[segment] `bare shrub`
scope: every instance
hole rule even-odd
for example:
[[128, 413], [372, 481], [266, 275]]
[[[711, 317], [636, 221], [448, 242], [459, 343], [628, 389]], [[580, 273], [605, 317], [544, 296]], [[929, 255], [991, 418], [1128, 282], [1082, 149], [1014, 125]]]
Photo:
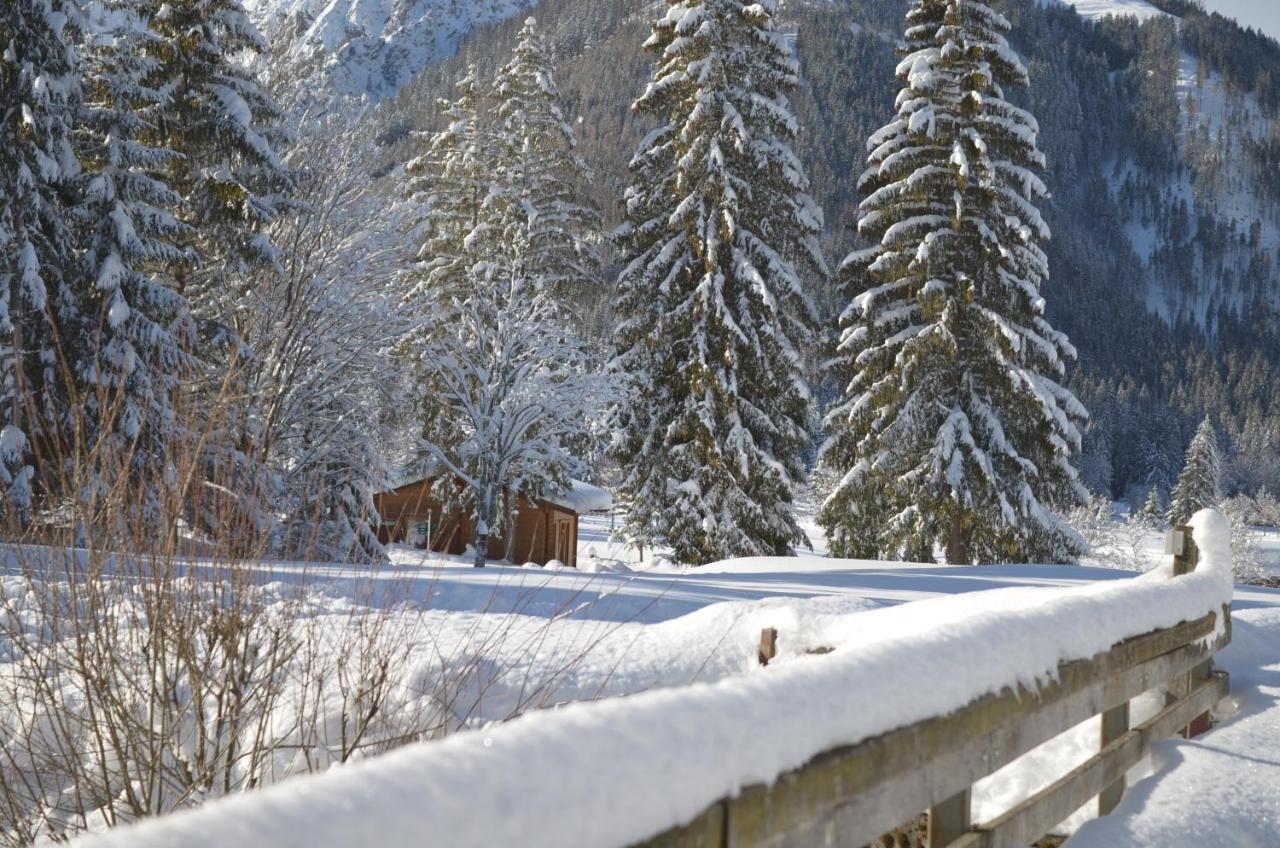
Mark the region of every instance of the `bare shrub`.
[[[615, 625], [583, 628], [575, 640], [549, 636], [565, 615], [595, 596], [567, 597], [560, 614], [521, 615], [537, 592], [471, 616], [445, 638], [420, 572], [362, 571], [331, 563], [323, 580], [304, 563], [273, 563], [269, 505], [264, 523], [254, 467], [234, 448], [244, 409], [243, 380], [235, 361], [220, 381], [190, 393], [162, 462], [136, 462], [137, 444], [115, 438], [109, 417], [121, 407], [109, 388], [99, 387], [94, 422], [72, 416], [69, 438], [43, 440], [34, 451], [38, 498], [27, 522], [9, 510], [0, 581], [0, 845], [28, 845], [115, 826], [364, 757], [555, 702], [566, 677]], [[313, 533], [325, 532], [318, 514]]]

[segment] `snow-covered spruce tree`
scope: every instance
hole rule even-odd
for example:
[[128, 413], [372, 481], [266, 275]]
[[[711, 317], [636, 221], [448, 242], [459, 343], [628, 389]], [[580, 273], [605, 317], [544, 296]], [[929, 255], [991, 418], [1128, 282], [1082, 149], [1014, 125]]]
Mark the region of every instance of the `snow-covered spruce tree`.
[[6, 0], [0, 7], [0, 400], [0, 507], [12, 528], [30, 519], [34, 489], [61, 476], [57, 464], [65, 454], [56, 443], [72, 412], [62, 341], [77, 342], [82, 329], [77, 300], [72, 293], [73, 236], [67, 220], [67, 202], [80, 169], [69, 138], [81, 97], [75, 47], [79, 28], [78, 7], [60, 0]]
[[438, 104], [445, 127], [437, 132], [422, 134], [423, 152], [406, 165], [408, 197], [423, 208], [422, 241], [410, 287], [404, 299], [407, 308], [425, 313], [444, 305], [466, 292], [468, 274], [479, 246], [471, 238], [480, 225], [481, 209], [489, 192], [493, 161], [492, 131], [483, 114], [489, 106], [475, 67], [470, 65], [455, 85], [455, 100], [441, 100]]
[[535, 270], [542, 285], [550, 286], [562, 304], [571, 307], [599, 283], [600, 261], [597, 249], [601, 217], [579, 196], [587, 181], [586, 165], [577, 153], [573, 130], [565, 119], [555, 78], [553, 57], [533, 18], [526, 19], [510, 62], [499, 71], [494, 83], [496, 163], [505, 187], [508, 222], [509, 238], [522, 238], [527, 244], [522, 261]]
[[1143, 505], [1136, 515], [1137, 520], [1147, 527], [1153, 529], [1164, 529], [1166, 520], [1165, 508], [1162, 502], [1158, 486], [1151, 486]]
[[916, 0], [908, 13], [896, 118], [868, 140], [869, 166], [858, 184], [864, 195], [858, 233], [873, 245], [846, 258], [840, 284], [851, 303], [840, 318], [841, 338], [832, 367], [847, 388], [829, 415], [823, 461], [843, 476], [818, 516], [836, 554], [931, 557], [942, 546], [949, 562], [1074, 561], [1083, 542], [1060, 515], [1087, 497], [1071, 462], [1087, 412], [1059, 380], [1074, 349], [1045, 319], [1041, 287], [1048, 275], [1047, 259], [1038, 244], [1050, 235], [1034, 201], [1045, 196], [1035, 118], [1004, 99], [1005, 86], [1027, 84], [1027, 70], [1006, 43], [1007, 20], [978, 0]]
[[237, 0], [175, 0], [163, 3], [147, 0], [154, 13], [150, 22], [156, 38], [146, 41], [146, 54], [158, 64], [151, 82], [168, 96], [163, 108], [158, 111], [153, 146], [182, 154], [168, 161], [167, 182], [182, 199], [181, 218], [191, 229], [180, 243], [189, 249], [189, 261], [175, 264], [176, 286], [190, 299], [200, 319], [217, 324], [231, 323], [240, 299], [250, 295], [244, 283], [249, 269], [276, 262], [277, 250], [264, 229], [291, 205], [291, 178], [275, 147], [283, 141], [278, 125], [282, 116], [269, 95], [263, 91], [244, 62], [245, 57], [265, 51], [268, 46]]
[[84, 249], [79, 259], [77, 291], [88, 328], [78, 347], [76, 378], [82, 383], [85, 441], [91, 448], [92, 467], [82, 470], [81, 495], [87, 507], [99, 510], [112, 487], [126, 486], [127, 503], [138, 505], [148, 526], [160, 519], [161, 489], [174, 477], [171, 454], [180, 424], [174, 401], [190, 365], [196, 332], [186, 300], [152, 272], [182, 258], [172, 239], [185, 230], [173, 213], [180, 201], [158, 176], [177, 154], [149, 146], [139, 138], [156, 130], [154, 122], [167, 96], [151, 86], [157, 63], [144, 55], [144, 48], [153, 37], [135, 0], [108, 0], [99, 7], [112, 26], [93, 36], [84, 54], [84, 107], [74, 141], [84, 169], [79, 181], [79, 201], [74, 218]]
[[[511, 110], [504, 130], [497, 129], [502, 104], [480, 85], [472, 68], [459, 83], [457, 100], [441, 104], [447, 127], [429, 137], [424, 155], [409, 165], [410, 194], [424, 209], [424, 242], [406, 302], [415, 324], [397, 348], [409, 371], [418, 418], [423, 472], [435, 474], [440, 501], [475, 517], [477, 564], [482, 564], [489, 534], [503, 531], [519, 495], [534, 500], [564, 487], [575, 461], [569, 446], [584, 439], [596, 405], [607, 397], [606, 383], [589, 369], [589, 359], [561, 301], [562, 285], [579, 281], [561, 250], [577, 250], [571, 243], [587, 234], [576, 231], [578, 211], [566, 208], [573, 198], [556, 187], [554, 170], [562, 165], [547, 141], [534, 138], [527, 118], [553, 105], [530, 102]], [[519, 102], [515, 72], [509, 68], [511, 104]], [[537, 203], [549, 210], [544, 220]]]
[[1174, 527], [1183, 526], [1198, 510], [1217, 507], [1222, 500], [1221, 483], [1221, 452], [1216, 432], [1209, 419], [1205, 418], [1199, 426], [1187, 450], [1183, 468], [1172, 491], [1167, 515], [1170, 525]]
[[619, 278], [615, 370], [629, 382], [627, 397], [619, 406], [615, 454], [624, 472], [621, 488], [627, 508], [626, 531], [634, 543], [667, 545], [680, 562], [703, 563], [729, 556], [785, 554], [806, 540], [792, 514], [793, 493], [804, 474], [811, 401], [802, 358], [815, 339], [816, 312], [805, 290], [806, 280], [827, 272], [817, 244], [823, 218], [808, 193], [808, 180], [791, 146], [799, 130], [785, 94], [798, 84], [798, 67], [789, 38], [775, 29], [775, 1], [670, 0], [645, 46], [657, 56], [654, 80], [632, 109], [658, 123], [631, 162], [632, 184], [626, 195], [627, 221], [617, 235], [625, 264]]
[[[437, 102], [444, 128], [420, 135], [424, 151], [406, 166], [407, 196], [422, 212], [418, 227], [422, 239], [403, 300], [406, 313], [412, 316], [412, 325], [396, 346], [396, 356], [405, 369], [421, 442], [442, 448], [463, 437], [447, 404], [440, 403], [440, 368], [426, 353], [460, 330], [461, 323], [453, 320], [456, 304], [466, 302], [474, 287], [473, 270], [482, 262], [493, 262], [496, 246], [488, 225], [493, 181], [494, 147], [491, 117], [491, 102], [474, 66], [469, 66], [455, 85], [455, 99]], [[443, 476], [437, 479], [436, 494], [447, 507], [470, 508], [459, 500], [457, 488]]]
[[[168, 264], [175, 289], [189, 300], [201, 339], [196, 353], [204, 368], [201, 397], [191, 404], [203, 416], [200, 478], [187, 493], [193, 523], [209, 531], [256, 545], [270, 525], [271, 482], [257, 460], [259, 433], [244, 375], [263, 365], [252, 360], [253, 341], [244, 337], [255, 293], [250, 281], [253, 269], [278, 267], [279, 253], [267, 228], [292, 206], [293, 180], [278, 152], [280, 112], [245, 63], [268, 46], [246, 14], [240, 0], [146, 0], [155, 11], [150, 20], [157, 38], [147, 42], [146, 54], [158, 63], [153, 84], [169, 96], [156, 121], [157, 132], [142, 139], [156, 147], [180, 153], [165, 170], [166, 183], [183, 199], [178, 218], [190, 228], [175, 243], [184, 250], [184, 260]], [[218, 491], [234, 493], [227, 497], [214, 496]]]

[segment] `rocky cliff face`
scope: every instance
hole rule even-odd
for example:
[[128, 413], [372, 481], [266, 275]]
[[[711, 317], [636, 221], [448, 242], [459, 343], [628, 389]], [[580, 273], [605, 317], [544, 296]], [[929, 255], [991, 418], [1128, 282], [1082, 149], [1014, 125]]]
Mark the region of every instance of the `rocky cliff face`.
[[374, 101], [395, 93], [422, 69], [454, 54], [463, 38], [474, 28], [507, 19], [533, 6], [536, 0], [246, 0], [246, 8], [276, 45], [271, 75], [289, 74], [307, 87], [321, 86], [338, 94]]

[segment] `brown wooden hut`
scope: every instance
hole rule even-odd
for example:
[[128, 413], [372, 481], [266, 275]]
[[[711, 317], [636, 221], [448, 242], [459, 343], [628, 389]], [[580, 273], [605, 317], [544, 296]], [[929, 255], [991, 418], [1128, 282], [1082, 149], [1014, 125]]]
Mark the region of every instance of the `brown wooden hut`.
[[[385, 543], [409, 543], [425, 550], [461, 556], [474, 539], [474, 530], [470, 516], [444, 510], [440, 501], [432, 492], [436, 478], [428, 478], [404, 484], [375, 496], [375, 505], [381, 518], [379, 537]], [[610, 505], [608, 492], [576, 481], [569, 492], [559, 497], [546, 497], [534, 503], [520, 495], [516, 511], [514, 562], [534, 562], [543, 566], [554, 559], [572, 567], [577, 566], [578, 529], [579, 515], [584, 512], [608, 509]], [[505, 559], [508, 545], [505, 537], [494, 535], [489, 538], [487, 555], [489, 559]]]

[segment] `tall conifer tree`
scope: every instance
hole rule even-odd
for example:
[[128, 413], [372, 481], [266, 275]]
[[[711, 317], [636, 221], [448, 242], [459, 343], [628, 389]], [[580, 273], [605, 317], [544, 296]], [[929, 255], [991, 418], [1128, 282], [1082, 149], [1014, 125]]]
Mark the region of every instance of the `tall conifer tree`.
[[799, 82], [790, 38], [776, 30], [774, 0], [670, 0], [646, 45], [657, 57], [654, 80], [633, 108], [658, 123], [632, 161], [632, 184], [626, 195], [627, 222], [617, 236], [626, 262], [619, 280], [616, 369], [630, 382], [629, 398], [620, 408], [616, 455], [626, 473], [622, 483], [629, 535], [640, 544], [668, 544], [679, 561], [699, 563], [736, 555], [785, 554], [805, 540], [792, 514], [793, 490], [804, 477], [810, 403], [802, 357], [815, 338], [816, 314], [804, 282], [826, 273], [818, 242], [823, 217], [809, 195], [809, 181], [791, 146], [799, 130], [786, 96]]
[[257, 82], [247, 60], [267, 49], [267, 42], [248, 17], [240, 0], [146, 0], [155, 39], [147, 41], [147, 55], [158, 63], [152, 85], [168, 96], [154, 123], [157, 130], [142, 137], [151, 147], [178, 152], [164, 174], [167, 185], [181, 197], [179, 220], [188, 227], [176, 240], [184, 258], [169, 264], [175, 290], [189, 301], [201, 338], [195, 353], [205, 369], [203, 385], [209, 392], [191, 406], [204, 418], [198, 425], [207, 434], [199, 458], [202, 477], [218, 485], [208, 491], [233, 491], [233, 498], [195, 497], [193, 522], [248, 540], [258, 538], [270, 525], [271, 482], [264, 468], [262, 422], [246, 389], [246, 372], [263, 364], [251, 361], [255, 340], [246, 338], [256, 301], [251, 272], [279, 267], [279, 251], [267, 228], [293, 206], [293, 179], [276, 148], [285, 141], [280, 110]]
[[[448, 337], [464, 331], [458, 304], [465, 302], [484, 273], [481, 264], [493, 261], [493, 238], [486, 234], [487, 204], [493, 183], [493, 132], [489, 119], [492, 103], [475, 67], [470, 65], [455, 85], [455, 97], [437, 102], [444, 128], [421, 135], [422, 153], [406, 165], [408, 197], [423, 210], [419, 225], [422, 242], [403, 302], [414, 318], [413, 325], [396, 350], [408, 373], [412, 400], [420, 422], [419, 435], [423, 445], [452, 445], [464, 438], [460, 422], [450, 407], [439, 399], [444, 388], [438, 366], [427, 354]], [[447, 480], [441, 480], [436, 493], [445, 503], [455, 502], [458, 492]], [[428, 453], [420, 457], [431, 465], [437, 460]]]
[[554, 60], [532, 17], [523, 24], [511, 61], [498, 72], [494, 85], [495, 107], [495, 153], [505, 192], [505, 206], [509, 222], [503, 237], [505, 244], [524, 243], [521, 260], [541, 285], [555, 292], [560, 303], [570, 307], [599, 282], [600, 262], [596, 247], [600, 225], [599, 213], [579, 198], [587, 181], [586, 164], [576, 152], [576, 138], [564, 115], [561, 97], [555, 79]]
[[1170, 526], [1177, 527], [1183, 525], [1197, 512], [1203, 509], [1217, 507], [1222, 500], [1221, 481], [1221, 452], [1216, 432], [1210, 420], [1206, 417], [1199, 426], [1187, 450], [1184, 465], [1171, 494], [1168, 515]]
[[1087, 496], [1071, 463], [1087, 412], [1059, 380], [1074, 349], [1045, 319], [1042, 291], [1049, 265], [1039, 245], [1050, 234], [1035, 204], [1048, 193], [1038, 174], [1044, 166], [1035, 118], [1006, 100], [1004, 88], [1028, 83], [1026, 68], [1004, 40], [1010, 23], [981, 0], [915, 0], [908, 14], [895, 119], [868, 140], [869, 166], [858, 184], [864, 195], [858, 233], [873, 245], [850, 255], [841, 268], [841, 286], [850, 303], [843, 314], [834, 371], [847, 388], [826, 421], [830, 435], [822, 459], [843, 477], [819, 514], [836, 554], [860, 556], [878, 554], [931, 559], [937, 546], [946, 549], [948, 562], [1071, 561], [1083, 550], [1082, 541], [1059, 515]]
[[455, 86], [455, 98], [437, 103], [444, 128], [421, 136], [423, 151], [405, 167], [409, 178], [406, 193], [424, 210], [421, 223], [422, 243], [405, 300], [406, 306], [422, 314], [446, 306], [452, 298], [465, 291], [468, 275], [479, 246], [471, 237], [480, 225], [481, 209], [489, 193], [492, 164], [491, 131], [483, 119], [489, 105], [475, 67], [470, 65]]
[[171, 452], [180, 423], [174, 405], [195, 345], [195, 330], [187, 301], [157, 276], [167, 265], [185, 258], [171, 241], [187, 232], [174, 214], [181, 200], [158, 175], [178, 157], [173, 151], [154, 148], [139, 139], [154, 131], [168, 96], [153, 86], [158, 63], [144, 54], [156, 37], [140, 13], [146, 10], [134, 0], [111, 0], [102, 4], [114, 26], [94, 37], [84, 55], [85, 104], [75, 141], [83, 166], [75, 219], [85, 248], [79, 259], [79, 292], [88, 328], [77, 350], [76, 377], [83, 384], [86, 441], [94, 446], [95, 468], [85, 470], [81, 496], [101, 499], [113, 484], [126, 483], [130, 503], [142, 504], [145, 519], [159, 519], [161, 489], [174, 474]]
[[[80, 168], [71, 144], [71, 130], [81, 97], [76, 52], [79, 24], [76, 5], [57, 0], [6, 0], [0, 7], [0, 396], [0, 507], [10, 521], [25, 522], [33, 506], [33, 483], [37, 466], [46, 483], [60, 476], [55, 460], [63, 453], [54, 445], [72, 412], [65, 371], [64, 343], [74, 343], [83, 330], [71, 272], [74, 259], [73, 237], [67, 221], [67, 206]], [[33, 447], [40, 460], [33, 464]]]
[[264, 229], [291, 205], [291, 179], [275, 147], [284, 141], [279, 125], [283, 115], [244, 63], [245, 57], [267, 50], [267, 42], [248, 17], [240, 0], [147, 0], [154, 12], [149, 22], [157, 38], [147, 40], [147, 53], [158, 66], [151, 84], [168, 96], [157, 116], [157, 132], [146, 139], [153, 147], [177, 152], [181, 156], [171, 159], [166, 182], [182, 199], [181, 218], [190, 228], [180, 244], [188, 248], [188, 261], [177, 266], [177, 287], [190, 299], [200, 319], [219, 324], [231, 324], [240, 300], [249, 294], [245, 285], [250, 269], [275, 262], [279, 252]]

